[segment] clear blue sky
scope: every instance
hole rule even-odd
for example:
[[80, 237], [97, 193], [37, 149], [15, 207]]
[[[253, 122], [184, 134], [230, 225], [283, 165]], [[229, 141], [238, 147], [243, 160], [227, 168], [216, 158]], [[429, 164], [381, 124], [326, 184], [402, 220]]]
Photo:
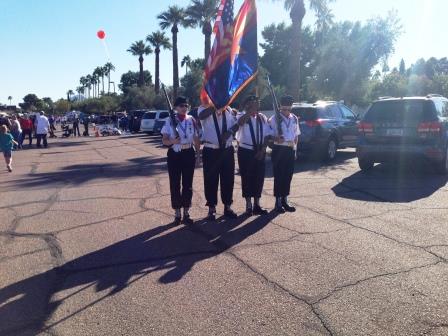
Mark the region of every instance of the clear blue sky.
[[[138, 60], [126, 52], [131, 43], [158, 29], [157, 15], [173, 3], [183, 6], [189, 4], [188, 0], [165, 1], [147, 0], [79, 0], [73, 1], [51, 0], [0, 0], [0, 102], [6, 103], [9, 95], [13, 95], [13, 103], [21, 102], [26, 93], [36, 93], [39, 97], [50, 96], [55, 100], [65, 96], [65, 92], [69, 89], [75, 90], [79, 83], [80, 76], [90, 73], [98, 65], [102, 65], [109, 60], [102, 43], [96, 38], [96, 32], [101, 28], [106, 32], [110, 61], [117, 67], [111, 78], [118, 83], [121, 74], [129, 70], [138, 71]], [[408, 66], [421, 57], [427, 58], [431, 56], [442, 57], [447, 56], [445, 19], [448, 12], [448, 0], [378, 0], [374, 1], [346, 0], [337, 0], [332, 6], [336, 21], [347, 20], [359, 20], [363, 21], [375, 16], [385, 16], [390, 9], [397, 9], [404, 31], [396, 45], [396, 53], [390, 57], [390, 67], [397, 66], [403, 56]], [[260, 31], [268, 24], [289, 21], [288, 13], [283, 9], [282, 1], [257, 0]], [[180, 59], [187, 54], [194, 58], [203, 56], [203, 36], [199, 30], [180, 30], [179, 37], [179, 53]], [[171, 85], [171, 55], [169, 51], [162, 52], [161, 77], [164, 82]], [[145, 61], [145, 68], [154, 73], [154, 57], [150, 54]], [[308, 14], [304, 24], [312, 24], [314, 19], [312, 15]], [[243, 1], [235, 0], [235, 13]], [[180, 68], [181, 74], [186, 70]]]

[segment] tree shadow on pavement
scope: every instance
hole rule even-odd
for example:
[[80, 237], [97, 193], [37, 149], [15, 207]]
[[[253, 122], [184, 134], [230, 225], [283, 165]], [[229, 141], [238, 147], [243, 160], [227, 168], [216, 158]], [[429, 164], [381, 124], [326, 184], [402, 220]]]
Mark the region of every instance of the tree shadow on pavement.
[[408, 163], [384, 164], [377, 165], [368, 172], [359, 171], [344, 179], [331, 189], [338, 197], [356, 200], [376, 202], [389, 202], [406, 203], [429, 197], [441, 188], [445, 186], [448, 180], [446, 176], [438, 175], [430, 165], [424, 163], [412, 162], [406, 162]]
[[[49, 329], [103, 300], [121, 291], [142, 277], [154, 272], [163, 272], [158, 281], [163, 284], [177, 282], [189, 272], [195, 264], [216, 256], [230, 249], [262, 229], [277, 216], [272, 212], [265, 216], [257, 217], [243, 226], [240, 225], [249, 218], [242, 216], [235, 220], [215, 222], [200, 221], [191, 226], [175, 226], [171, 224], [160, 226], [83, 256], [66, 263], [61, 266], [10, 285], [0, 289], [0, 320], [4, 322], [0, 326], [0, 335], [30, 334]], [[108, 290], [106, 294], [101, 293], [89, 303], [82, 303], [84, 307], [72, 312], [57, 320], [46, 323], [58, 307], [66, 300], [93, 286], [96, 293]]]
[[[66, 166], [56, 171], [46, 172], [31, 174], [22, 179], [13, 181], [13, 186], [15, 189], [20, 188], [50, 187], [56, 185], [80, 185], [98, 179], [113, 179], [117, 181], [138, 176], [151, 176], [162, 172], [166, 172], [167, 168], [166, 162], [166, 158], [155, 158], [141, 157], [143, 158], [130, 159], [122, 163], [101, 163], [78, 164]], [[10, 181], [0, 182], [0, 187], [5, 187], [11, 183]]]

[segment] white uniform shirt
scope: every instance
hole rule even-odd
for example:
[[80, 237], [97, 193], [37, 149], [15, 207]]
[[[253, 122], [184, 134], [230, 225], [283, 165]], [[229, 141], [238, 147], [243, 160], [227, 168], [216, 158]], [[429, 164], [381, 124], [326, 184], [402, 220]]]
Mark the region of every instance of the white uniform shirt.
[[[268, 120], [264, 114], [260, 113], [258, 116], [251, 116], [250, 119], [254, 132], [255, 140], [257, 144], [263, 144], [265, 137], [271, 134], [271, 129], [268, 123]], [[245, 123], [244, 125], [239, 127], [236, 137], [240, 147], [248, 149], [254, 149], [254, 146], [249, 124]], [[237, 117], [238, 121], [242, 116], [243, 117], [245, 113], [239, 113]], [[261, 135], [258, 119], [260, 119], [262, 127], [262, 133]]]
[[[194, 144], [194, 136], [198, 136], [197, 129], [195, 122], [193, 117], [187, 114], [185, 118], [182, 122], [177, 118], [177, 125], [176, 129], [179, 135], [180, 140], [181, 140], [180, 144], [174, 144], [171, 148], [176, 152], [181, 152], [181, 146], [187, 144]], [[172, 126], [172, 122], [171, 118], [167, 118], [165, 124], [161, 130], [161, 135], [167, 135], [172, 140], [176, 138], [174, 130]]]
[[[206, 145], [207, 143], [219, 146], [220, 142], [218, 138], [215, 126], [213, 114], [205, 119], [201, 120], [203, 132], [202, 138]], [[226, 122], [227, 124], [227, 132], [237, 123], [237, 120], [230, 108], [225, 111]], [[222, 135], [223, 113], [219, 115], [215, 112], [217, 119], [219, 130], [222, 137]], [[230, 136], [226, 143], [226, 147], [232, 146], [232, 141], [234, 137]], [[197, 111], [200, 113], [201, 110]]]
[[[294, 114], [290, 113], [288, 118], [281, 114], [281, 120], [282, 135], [287, 143], [288, 142], [295, 141], [295, 138], [301, 134], [297, 117]], [[269, 124], [271, 128], [273, 136], [279, 136], [277, 129], [277, 116], [275, 115], [269, 119]]]
[[49, 122], [47, 117], [42, 115], [40, 115], [36, 117], [35, 126], [36, 124], [36, 134], [47, 134], [49, 129]]

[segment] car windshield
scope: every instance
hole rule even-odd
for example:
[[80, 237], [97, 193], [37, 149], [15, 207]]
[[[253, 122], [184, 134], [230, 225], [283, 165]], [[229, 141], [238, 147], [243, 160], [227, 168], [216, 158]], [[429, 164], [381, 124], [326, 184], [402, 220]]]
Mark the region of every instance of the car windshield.
[[147, 112], [144, 114], [142, 119], [155, 119], [156, 117], [156, 113], [154, 112]]
[[374, 103], [366, 115], [365, 121], [372, 122], [396, 122], [411, 123], [434, 120], [436, 116], [433, 111], [431, 102], [423, 100], [393, 100], [391, 101], [382, 101]]

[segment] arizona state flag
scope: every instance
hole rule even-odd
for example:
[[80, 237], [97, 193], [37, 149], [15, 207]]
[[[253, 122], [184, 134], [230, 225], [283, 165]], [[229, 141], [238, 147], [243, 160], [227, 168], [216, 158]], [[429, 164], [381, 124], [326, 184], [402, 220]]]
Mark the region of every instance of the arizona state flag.
[[201, 94], [201, 100], [204, 105], [212, 104], [218, 109], [222, 108], [231, 104], [241, 90], [249, 84], [251, 80], [255, 78], [258, 68], [257, 35], [257, 13], [255, 4], [255, 0], [245, 0], [235, 20], [230, 20], [233, 16], [233, 1], [227, 0], [222, 0], [215, 27], [216, 36], [213, 47], [206, 66], [204, 85]]

